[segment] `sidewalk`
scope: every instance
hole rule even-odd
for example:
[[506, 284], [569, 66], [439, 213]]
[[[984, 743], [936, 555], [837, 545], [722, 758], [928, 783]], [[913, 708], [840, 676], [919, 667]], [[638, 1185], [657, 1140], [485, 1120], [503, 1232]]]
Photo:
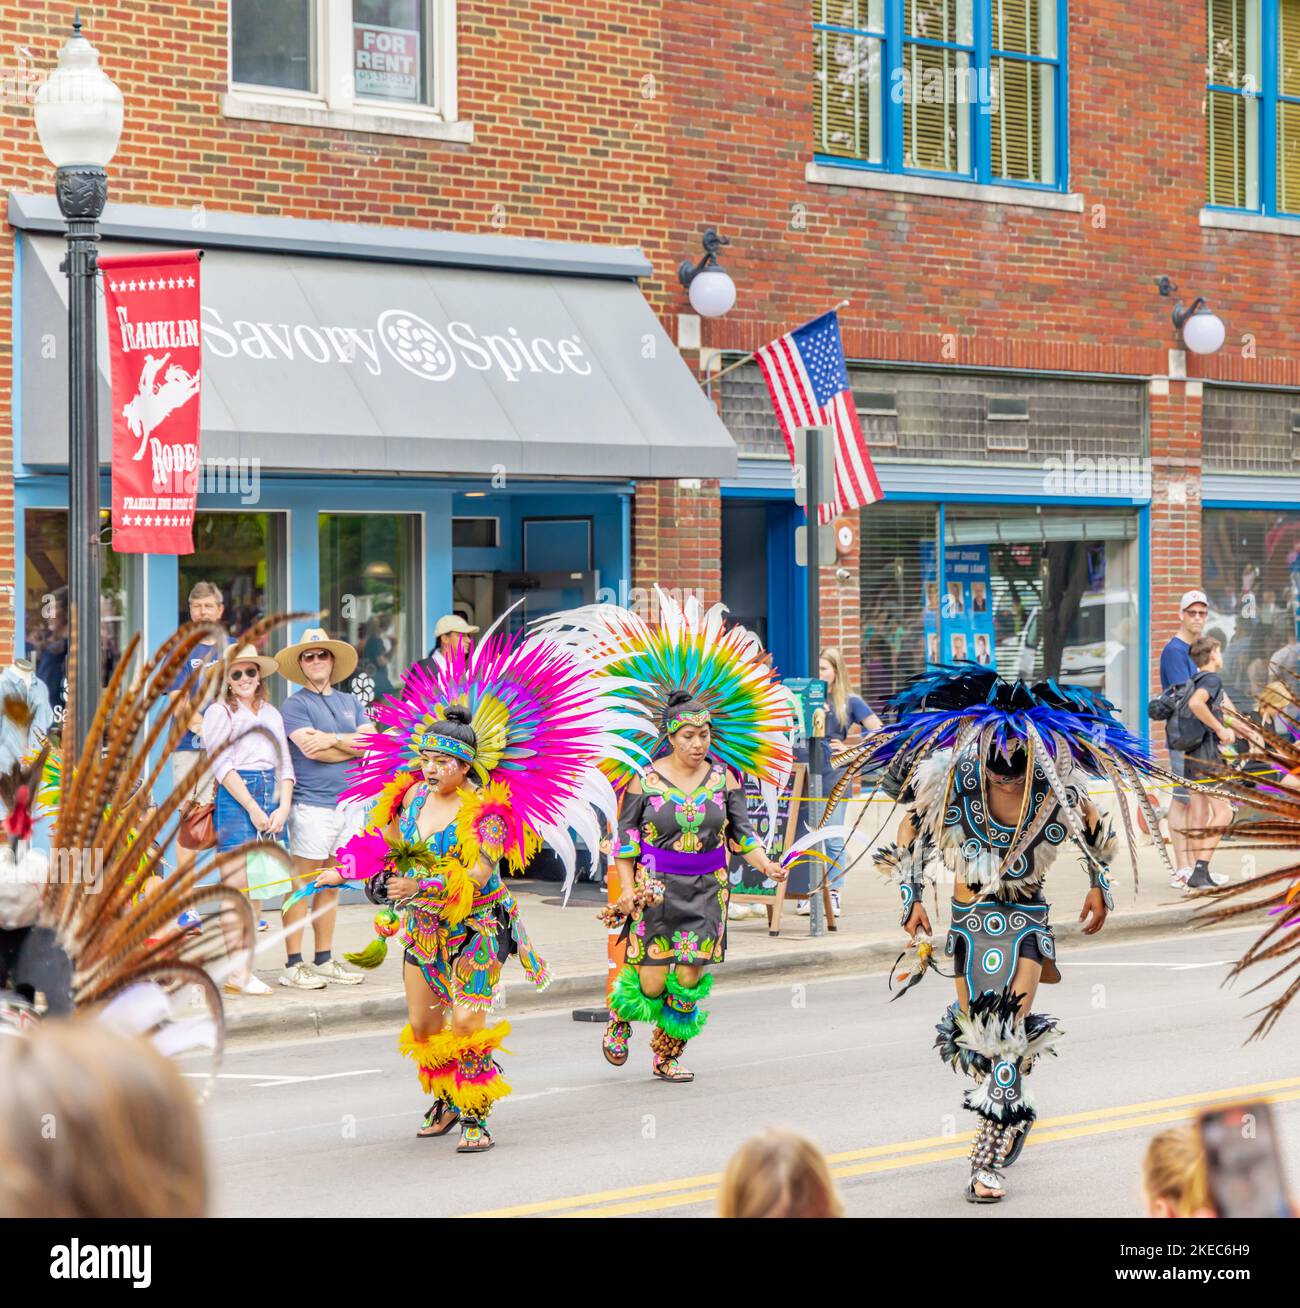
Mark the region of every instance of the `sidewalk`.
[[[906, 942], [898, 924], [899, 902], [895, 887], [882, 881], [865, 858], [849, 874], [838, 930], [810, 938], [808, 918], [796, 916], [788, 903], [779, 937], [770, 935], [765, 919], [751, 918], [729, 923], [727, 959], [718, 970], [724, 984], [780, 977], [795, 983], [809, 978], [884, 970], [891, 966]], [[532, 940], [550, 966], [554, 979], [545, 992], [537, 993], [512, 959], [503, 971], [507, 1013], [528, 1008], [603, 1006], [606, 974], [606, 931], [595, 915], [604, 902], [604, 893], [586, 882], [575, 887], [568, 906], [561, 907], [559, 884], [517, 878], [510, 880]], [[384, 964], [356, 987], [332, 986], [322, 991], [297, 991], [277, 986], [282, 944], [257, 959], [257, 973], [275, 989], [266, 997], [226, 997], [227, 1025], [231, 1039], [329, 1034], [362, 1027], [400, 1026], [406, 1015], [400, 952], [392, 947]], [[1135, 900], [1127, 853], [1116, 861], [1115, 908], [1097, 942], [1135, 936], [1184, 930], [1191, 910], [1188, 896], [1171, 888], [1156, 849], [1148, 845], [1139, 847], [1140, 896]], [[1066, 852], [1049, 874], [1048, 885], [1063, 972], [1068, 972], [1071, 950], [1084, 946], [1076, 919], [1088, 884], [1078, 859]], [[372, 937], [373, 905], [342, 906], [336, 936], [336, 956], [362, 948]], [[1251, 871], [1251, 851], [1223, 850], [1216, 860], [1216, 871], [1240, 876], [1239, 866]], [[933, 895], [926, 896], [939, 949], [948, 923], [948, 900], [941, 898], [935, 921]], [[1286, 859], [1274, 854], [1253, 854], [1257, 869], [1285, 865]], [[279, 913], [266, 912], [273, 928], [279, 925]]]

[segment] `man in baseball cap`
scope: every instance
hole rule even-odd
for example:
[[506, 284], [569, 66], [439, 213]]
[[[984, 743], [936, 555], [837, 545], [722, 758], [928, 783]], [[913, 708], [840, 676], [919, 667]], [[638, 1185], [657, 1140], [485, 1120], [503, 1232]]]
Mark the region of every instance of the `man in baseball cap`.
[[[1161, 691], [1190, 682], [1198, 671], [1190, 655], [1191, 644], [1202, 636], [1208, 617], [1208, 597], [1202, 589], [1190, 589], [1184, 593], [1180, 601], [1180, 625], [1178, 631], [1165, 645], [1160, 658]], [[1179, 786], [1172, 792], [1168, 818], [1176, 871], [1171, 884], [1177, 888], [1184, 888], [1192, 875], [1192, 861], [1185, 832], [1188, 828], [1190, 796], [1185, 787]], [[1177, 776], [1186, 776], [1185, 755], [1180, 751], [1169, 749], [1170, 768]]]
[[435, 646], [430, 657], [433, 663], [440, 666], [444, 663], [447, 655], [453, 648], [462, 647], [467, 651], [472, 644], [472, 637], [479, 632], [480, 628], [470, 624], [457, 614], [448, 614], [439, 618], [434, 628]]

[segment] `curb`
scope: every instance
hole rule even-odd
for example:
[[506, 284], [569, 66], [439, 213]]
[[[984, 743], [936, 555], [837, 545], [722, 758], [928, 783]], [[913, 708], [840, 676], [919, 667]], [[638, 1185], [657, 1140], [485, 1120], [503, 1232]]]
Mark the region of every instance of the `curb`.
[[[226, 1015], [226, 1034], [229, 1042], [273, 1036], [292, 1037], [336, 1035], [384, 1025], [402, 1025], [408, 1017], [404, 993], [397, 990], [376, 998], [342, 993], [333, 1002], [282, 1003], [273, 1010], [252, 1008]], [[802, 947], [758, 957], [728, 960], [724, 965], [726, 982], [745, 984], [785, 977], [794, 980], [851, 975], [891, 967], [901, 951], [900, 941], [890, 939], [838, 946], [832, 940], [818, 947]], [[573, 1005], [603, 1006], [606, 971], [556, 978], [543, 993], [521, 979], [505, 983], [505, 1013], [535, 1011]], [[1189, 927], [1194, 905], [1186, 904], [1167, 909], [1151, 909], [1112, 918], [1101, 937], [1085, 939], [1098, 944], [1178, 932]], [[1054, 925], [1058, 942], [1083, 940], [1078, 922], [1071, 920]]]

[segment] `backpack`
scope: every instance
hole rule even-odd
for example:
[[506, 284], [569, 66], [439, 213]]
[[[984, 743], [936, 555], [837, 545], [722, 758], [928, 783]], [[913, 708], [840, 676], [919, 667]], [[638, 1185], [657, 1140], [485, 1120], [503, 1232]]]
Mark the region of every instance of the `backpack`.
[[1209, 728], [1190, 711], [1189, 702], [1192, 694], [1198, 687], [1199, 675], [1191, 680], [1178, 686], [1170, 688], [1161, 699], [1167, 696], [1173, 697], [1175, 702], [1174, 710], [1167, 720], [1167, 744], [1170, 749], [1185, 753], [1193, 751], [1201, 745], [1209, 733]]
[[1149, 701], [1148, 710], [1148, 718], [1155, 721], [1168, 721], [1174, 716], [1191, 682], [1174, 684], [1160, 693], [1161, 694]]

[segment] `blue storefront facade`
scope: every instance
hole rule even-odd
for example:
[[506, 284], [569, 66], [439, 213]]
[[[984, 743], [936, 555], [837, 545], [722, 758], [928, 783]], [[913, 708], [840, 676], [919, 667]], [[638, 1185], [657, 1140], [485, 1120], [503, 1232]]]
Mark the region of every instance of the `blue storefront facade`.
[[[325, 613], [324, 625], [359, 649], [355, 693], [368, 699], [395, 686], [406, 666], [429, 652], [437, 618], [452, 611], [483, 628], [520, 600], [511, 625], [575, 604], [624, 598], [631, 588], [633, 500], [647, 478], [734, 474], [735, 447], [637, 287], [650, 265], [634, 250], [210, 214], [202, 236], [204, 363], [202, 466], [191, 556], [115, 555], [104, 521], [101, 604], [107, 673], [135, 631], [151, 650], [186, 616], [188, 590], [201, 579], [222, 588], [231, 633], [269, 612]], [[47, 197], [10, 198], [16, 241], [14, 388], [17, 655], [33, 658], [60, 635], [59, 592], [67, 580], [66, 370], [58, 224]], [[104, 226], [106, 251], [199, 244], [178, 212], [111, 205]], [[110, 405], [101, 330], [101, 503], [110, 506]]]

